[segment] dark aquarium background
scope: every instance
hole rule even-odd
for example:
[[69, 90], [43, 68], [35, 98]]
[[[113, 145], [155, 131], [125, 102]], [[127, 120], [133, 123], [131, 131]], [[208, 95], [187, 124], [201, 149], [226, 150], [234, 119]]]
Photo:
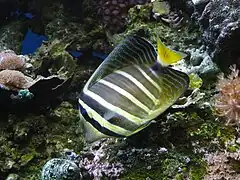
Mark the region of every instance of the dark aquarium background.
[[[240, 117], [240, 7], [240, 0], [67, 0], [0, 0], [0, 180], [96, 180], [100, 179], [145, 180], [175, 179], [180, 180], [201, 180], [240, 179], [240, 137], [239, 133]], [[89, 78], [120, 42], [130, 36], [138, 36], [147, 40], [157, 49], [157, 43], [158, 37], [170, 49], [187, 54], [185, 58], [169, 67], [183, 72], [189, 76], [189, 86], [178, 100], [165, 111], [152, 121], [150, 125], [132, 136], [125, 138], [113, 138], [101, 139], [93, 143], [85, 142], [83, 125], [80, 118], [78, 97], [84, 96], [82, 90]], [[128, 53], [120, 49], [119, 61]], [[163, 99], [158, 99], [162, 104], [166, 103]], [[170, 77], [169, 80], [172, 84], [176, 83]], [[136, 53], [133, 58], [140, 58]]]

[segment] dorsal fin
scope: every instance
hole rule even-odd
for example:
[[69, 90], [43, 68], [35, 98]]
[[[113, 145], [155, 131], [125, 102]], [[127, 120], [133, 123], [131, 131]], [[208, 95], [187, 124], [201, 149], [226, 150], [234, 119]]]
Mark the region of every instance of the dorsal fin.
[[104, 61], [97, 69], [88, 81], [85, 86], [83, 91], [85, 91], [95, 83], [95, 82], [104, 77], [119, 69], [121, 69], [130, 65], [139, 65], [143, 64], [147, 65], [151, 65], [155, 63], [157, 59], [157, 53], [153, 45], [148, 41], [138, 36], [129, 36], [120, 43], [109, 55]]

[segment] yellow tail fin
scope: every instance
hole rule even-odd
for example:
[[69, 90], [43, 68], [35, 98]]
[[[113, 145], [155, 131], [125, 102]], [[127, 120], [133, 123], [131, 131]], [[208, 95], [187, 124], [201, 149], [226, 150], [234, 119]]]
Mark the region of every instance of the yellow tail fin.
[[171, 64], [175, 63], [184, 58], [187, 56], [185, 53], [178, 52], [171, 49], [165, 46], [159, 38], [157, 40], [158, 57], [158, 62], [163, 66], [167, 66]]

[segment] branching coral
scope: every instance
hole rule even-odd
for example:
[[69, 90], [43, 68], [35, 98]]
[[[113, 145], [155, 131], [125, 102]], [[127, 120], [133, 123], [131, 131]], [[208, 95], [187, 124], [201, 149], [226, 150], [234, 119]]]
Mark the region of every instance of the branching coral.
[[219, 79], [216, 87], [219, 92], [215, 97], [215, 107], [219, 115], [222, 116], [226, 117], [227, 121], [226, 124], [229, 125], [240, 125], [240, 81], [239, 70], [235, 67], [237, 66], [232, 66], [231, 69], [231, 73], [226, 79], [222, 73], [219, 77]]

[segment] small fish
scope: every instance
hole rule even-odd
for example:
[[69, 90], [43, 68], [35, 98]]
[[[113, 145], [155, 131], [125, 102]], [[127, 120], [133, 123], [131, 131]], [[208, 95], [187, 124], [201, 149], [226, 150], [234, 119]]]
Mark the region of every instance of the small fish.
[[188, 88], [189, 82], [188, 75], [182, 72], [173, 69], [167, 66], [182, 59], [187, 55], [172, 50], [168, 48], [158, 39], [157, 53], [152, 44], [143, 38], [136, 36], [129, 36], [118, 45], [101, 64], [90, 78], [84, 87], [79, 97], [79, 106], [81, 122], [83, 123], [85, 138], [87, 142], [92, 142], [105, 137], [117, 137], [121, 138], [130, 136], [140, 131], [148, 126], [158, 116], [171, 106], [184, 92]]

